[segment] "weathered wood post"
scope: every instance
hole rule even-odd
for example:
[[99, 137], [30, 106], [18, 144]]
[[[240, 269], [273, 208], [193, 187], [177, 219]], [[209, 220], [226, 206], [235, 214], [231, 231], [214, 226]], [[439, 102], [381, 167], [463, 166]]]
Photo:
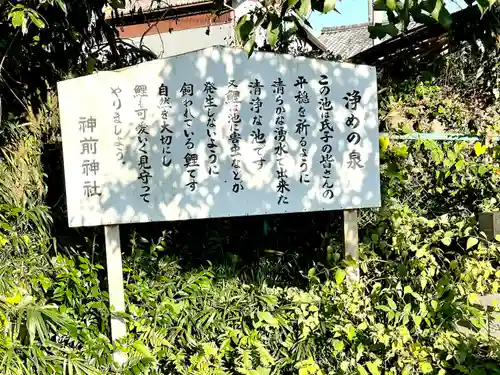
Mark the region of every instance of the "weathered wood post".
[[[127, 334], [126, 323], [123, 318], [113, 313], [125, 312], [125, 303], [121, 250], [119, 225], [105, 225], [105, 234], [106, 256], [108, 283], [109, 302], [111, 313], [111, 334], [113, 343]], [[114, 352], [114, 360], [122, 365], [127, 359], [126, 354], [120, 351]]]
[[[352, 259], [358, 262], [358, 239], [357, 210], [343, 210], [343, 217], [344, 249], [344, 257], [347, 259]], [[348, 268], [347, 271], [349, 278], [353, 281], [359, 281], [359, 268], [357, 264], [356, 265]]]

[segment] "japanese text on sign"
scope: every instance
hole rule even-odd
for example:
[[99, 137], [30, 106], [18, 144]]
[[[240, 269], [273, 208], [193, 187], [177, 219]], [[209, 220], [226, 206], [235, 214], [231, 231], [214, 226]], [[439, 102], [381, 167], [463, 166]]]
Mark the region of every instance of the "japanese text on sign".
[[248, 59], [242, 51], [221, 47], [216, 47], [150, 62], [115, 72], [104, 72], [59, 83], [59, 93], [69, 222], [70, 226], [84, 226], [173, 220], [372, 207], [380, 206], [376, 73], [371, 67], [257, 52]]

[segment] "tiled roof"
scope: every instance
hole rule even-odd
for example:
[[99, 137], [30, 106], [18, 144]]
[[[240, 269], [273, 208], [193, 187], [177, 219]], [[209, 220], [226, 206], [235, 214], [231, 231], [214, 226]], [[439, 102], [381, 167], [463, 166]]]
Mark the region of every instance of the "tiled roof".
[[125, 0], [125, 8], [118, 11], [124, 15], [134, 13], [146, 13], [166, 9], [170, 7], [174, 7], [181, 6], [190, 5], [199, 3], [212, 2], [211, 0]]
[[343, 59], [348, 58], [360, 52], [373, 46], [373, 41], [370, 37], [368, 30], [368, 23], [364, 23], [360, 24], [334, 27], [325, 27], [318, 38], [326, 47], [329, 52], [335, 55], [340, 55]]
[[[351, 57], [367, 49], [372, 47], [374, 43], [370, 36], [368, 29], [369, 23], [357, 24], [334, 27], [325, 27], [318, 38], [326, 47], [329, 53], [335, 55], [339, 55], [344, 59]], [[419, 25], [414, 22], [410, 22], [409, 30]], [[382, 40], [384, 41], [390, 39], [390, 35]]]

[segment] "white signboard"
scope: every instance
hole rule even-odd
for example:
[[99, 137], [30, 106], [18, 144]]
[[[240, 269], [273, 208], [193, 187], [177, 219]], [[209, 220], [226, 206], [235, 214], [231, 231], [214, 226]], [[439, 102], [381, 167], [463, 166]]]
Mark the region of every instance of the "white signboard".
[[380, 204], [376, 71], [371, 67], [258, 52], [248, 58], [243, 51], [222, 47], [215, 47], [145, 63], [115, 72], [104, 72], [62, 82], [58, 84], [69, 225], [73, 227], [159, 221], [374, 207]]

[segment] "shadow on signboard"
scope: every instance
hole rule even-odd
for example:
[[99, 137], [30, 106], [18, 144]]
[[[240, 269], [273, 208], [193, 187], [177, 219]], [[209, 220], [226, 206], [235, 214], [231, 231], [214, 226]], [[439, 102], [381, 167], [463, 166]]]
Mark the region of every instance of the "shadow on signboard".
[[[118, 72], [105, 72], [100, 75], [83, 78], [72, 99], [77, 105], [69, 104], [69, 90], [65, 91], [62, 117], [65, 169], [70, 226], [138, 223], [336, 210], [379, 206], [380, 200], [377, 106], [375, 72], [367, 67], [325, 62], [269, 53], [255, 53], [249, 61], [244, 53], [227, 48], [217, 47], [141, 64]], [[103, 190], [90, 206], [81, 202], [82, 182], [79, 154], [78, 119], [83, 116], [96, 117], [99, 131], [98, 158], [101, 164], [95, 183]], [[214, 105], [216, 128], [210, 127], [209, 103]], [[208, 100], [207, 83], [214, 83], [213, 100]], [[261, 125], [255, 123], [257, 97], [261, 102], [258, 114], [261, 118]], [[359, 95], [357, 104], [344, 98], [357, 91]], [[333, 130], [325, 135], [326, 126], [322, 122], [326, 115]], [[228, 100], [229, 90], [238, 91], [238, 100]], [[169, 100], [167, 105], [159, 91], [162, 84]], [[216, 158], [212, 157], [211, 137], [216, 141]], [[139, 112], [145, 108], [149, 111], [142, 119]], [[112, 120], [118, 111], [120, 120], [118, 124]], [[78, 95], [84, 95], [88, 100], [84, 104]], [[235, 136], [238, 140], [237, 150], [232, 140]], [[99, 173], [104, 173], [104, 180], [99, 180]], [[307, 83], [300, 86], [301, 76]], [[279, 81], [285, 85], [280, 92]], [[255, 83], [261, 84], [257, 93]], [[141, 97], [141, 86], [146, 87]], [[301, 91], [307, 94], [306, 102]]]

